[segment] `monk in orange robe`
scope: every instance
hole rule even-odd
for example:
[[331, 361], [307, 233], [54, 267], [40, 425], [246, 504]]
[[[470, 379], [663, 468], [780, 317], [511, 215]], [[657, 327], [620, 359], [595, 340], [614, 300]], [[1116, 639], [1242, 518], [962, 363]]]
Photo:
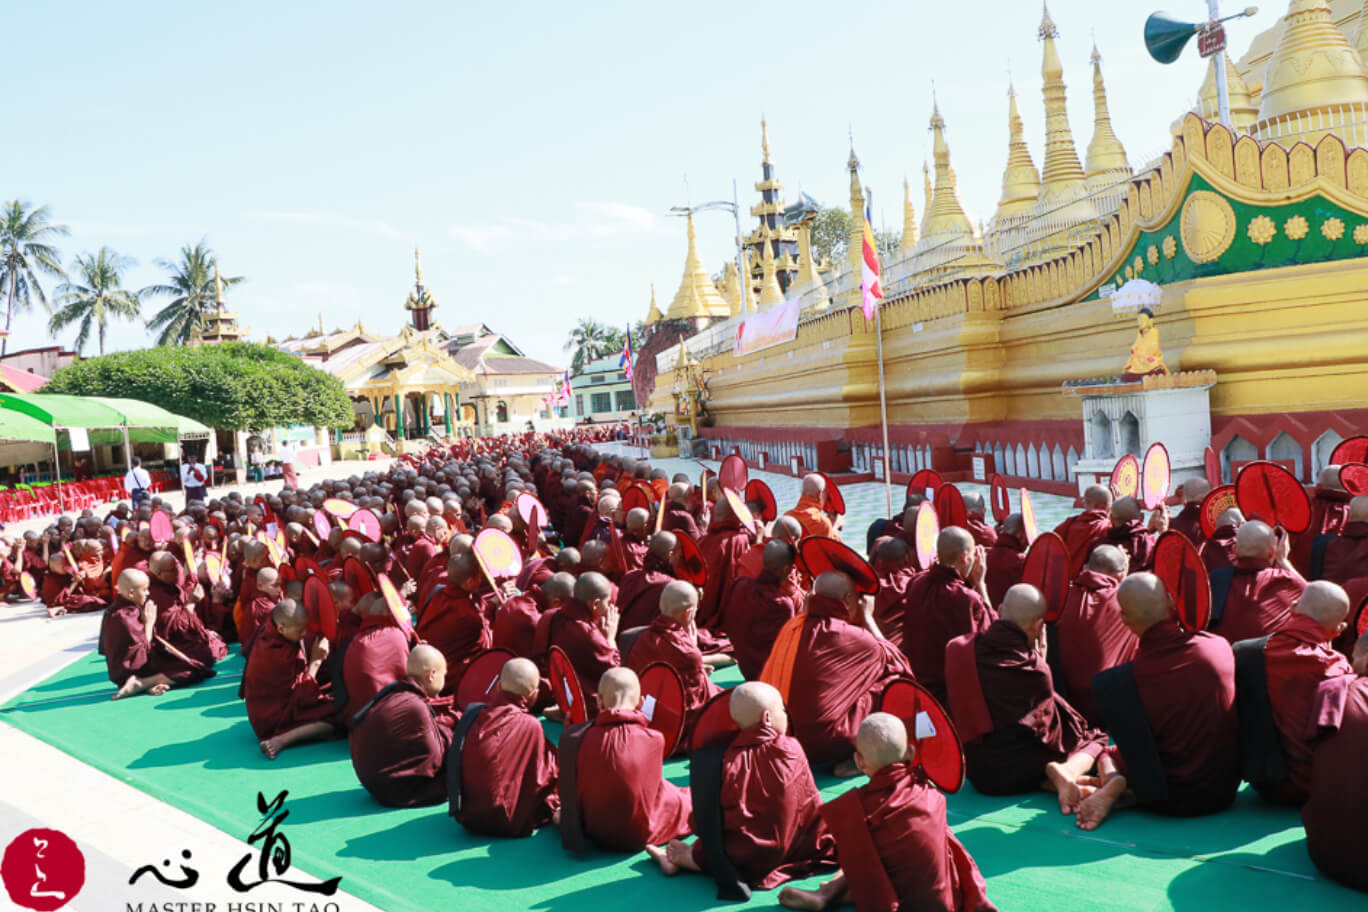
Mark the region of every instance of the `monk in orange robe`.
[[[802, 527], [805, 535], [840, 540], [840, 527], [827, 516], [825, 508], [827, 503], [826, 488], [826, 479], [820, 474], [810, 474], [803, 477], [801, 485], [801, 496], [796, 506], [785, 514], [796, 519]], [[844, 518], [839, 516], [838, 522]]]

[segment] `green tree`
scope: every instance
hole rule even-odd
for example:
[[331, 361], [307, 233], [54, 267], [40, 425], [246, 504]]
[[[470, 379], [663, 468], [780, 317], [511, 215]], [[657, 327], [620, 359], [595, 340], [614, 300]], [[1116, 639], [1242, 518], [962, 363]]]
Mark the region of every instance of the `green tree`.
[[99, 354], [104, 356], [107, 324], [114, 318], [133, 320], [140, 317], [140, 294], [122, 288], [122, 273], [135, 264], [131, 258], [121, 256], [106, 246], [94, 254], [77, 255], [74, 261], [75, 282], [68, 281], [57, 287], [59, 309], [54, 312], [49, 322], [49, 333], [54, 335], [73, 323], [80, 323], [74, 346], [78, 353], [82, 352], [94, 327], [97, 333]]
[[839, 207], [823, 207], [819, 211], [810, 228], [811, 244], [814, 256], [818, 263], [829, 259], [833, 264], [846, 256], [851, 226], [850, 214], [846, 209]]
[[[157, 265], [169, 273], [169, 282], [151, 286], [141, 291], [142, 297], [169, 297], [173, 299], [148, 320], [148, 329], [156, 332], [158, 345], [184, 344], [206, 324], [206, 316], [215, 307], [214, 271], [218, 261], [202, 238], [196, 245], [182, 247], [179, 261], [158, 260]], [[226, 289], [243, 282], [243, 277], [224, 277], [221, 282]]]
[[564, 346], [564, 350], [573, 352], [571, 367], [571, 374], [578, 373], [584, 365], [596, 359], [621, 349], [623, 340], [621, 332], [591, 318], [581, 318], [571, 332]]
[[44, 389], [48, 392], [90, 396], [121, 396], [150, 402], [215, 428], [253, 431], [292, 424], [351, 429], [355, 412], [340, 380], [306, 364], [298, 357], [268, 346], [249, 343], [229, 343], [203, 346], [164, 346], [132, 352], [121, 352], [77, 362], [56, 372]]
[[51, 223], [49, 209], [45, 206], [34, 207], [26, 202], [13, 200], [5, 203], [0, 211], [0, 288], [6, 296], [7, 303], [5, 327], [6, 337], [0, 341], [0, 356], [7, 351], [8, 336], [16, 308], [20, 310], [30, 310], [34, 297], [47, 308], [47, 301], [39, 280], [39, 273], [61, 278], [65, 277], [57, 251], [48, 241], [69, 234], [68, 227]]

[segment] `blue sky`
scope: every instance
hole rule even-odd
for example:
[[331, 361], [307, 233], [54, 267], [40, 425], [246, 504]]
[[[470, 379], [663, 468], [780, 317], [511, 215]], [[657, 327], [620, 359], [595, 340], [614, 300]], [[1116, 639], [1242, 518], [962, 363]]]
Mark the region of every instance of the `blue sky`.
[[[774, 159], [790, 200], [800, 188], [825, 203], [846, 203], [848, 127], [875, 197], [875, 219], [901, 227], [901, 178], [910, 175], [919, 212], [933, 78], [966, 208], [976, 218], [992, 214], [1007, 150], [1006, 83], [1012, 70], [1035, 163], [1043, 154], [1038, 4], [1027, 2], [840, 4], [636, 3], [151, 3], [11, 4], [6, 12], [7, 139], [0, 151], [0, 196], [47, 204], [73, 234], [60, 244], [66, 257], [107, 244], [139, 262], [128, 278], [133, 288], [161, 280], [155, 262], [206, 236], [227, 273], [248, 278], [229, 300], [256, 338], [301, 334], [319, 323], [394, 332], [402, 323], [416, 244], [444, 325], [483, 321], [537, 357], [564, 364], [563, 340], [581, 315], [621, 325], [645, 317], [652, 281], [664, 309], [678, 286], [685, 249], [683, 224], [666, 214], [671, 205], [729, 196], [735, 176], [748, 209], [759, 172], [759, 116], [767, 115]], [[1193, 103], [1204, 71], [1193, 46], [1177, 65], [1151, 62], [1140, 40], [1148, 5], [1054, 0], [1072, 124], [1081, 157], [1092, 132], [1090, 53], [1093, 33], [1102, 52], [1114, 127], [1135, 162], [1163, 148], [1169, 124]], [[733, 245], [730, 215], [700, 215], [698, 243], [710, 269], [719, 269]], [[1287, 9], [1276, 0], [1255, 19], [1230, 28], [1235, 56]], [[45, 316], [17, 317], [10, 349], [49, 344]], [[141, 325], [115, 324], [108, 340], [113, 350], [149, 344]], [[1193, 20], [1205, 14], [1199, 0], [1168, 0], [1171, 9]]]

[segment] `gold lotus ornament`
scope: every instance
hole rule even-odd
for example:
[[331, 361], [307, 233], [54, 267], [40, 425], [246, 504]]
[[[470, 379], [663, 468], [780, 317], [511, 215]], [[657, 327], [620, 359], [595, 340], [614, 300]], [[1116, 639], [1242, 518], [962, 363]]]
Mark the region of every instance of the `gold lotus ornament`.
[[1342, 220], [1336, 217], [1332, 217], [1323, 222], [1320, 229], [1322, 234], [1327, 240], [1336, 241], [1343, 237], [1344, 231], [1344, 224]]
[[1155, 265], [1159, 262], [1160, 256], [1159, 251], [1156, 245], [1151, 244], [1147, 249], [1146, 254], [1146, 259], [1151, 266]]
[[1284, 223], [1283, 230], [1287, 237], [1292, 240], [1300, 240], [1306, 237], [1309, 230], [1309, 226], [1307, 221], [1302, 215], [1295, 215], [1290, 218]]
[[1250, 221], [1247, 231], [1249, 239], [1254, 243], [1261, 246], [1265, 245], [1271, 241], [1278, 231], [1272, 219], [1264, 215], [1259, 215]]
[[1177, 248], [1177, 242], [1173, 235], [1168, 235], [1163, 238], [1162, 245], [1163, 254], [1166, 259], [1172, 259], [1176, 256]]
[[1180, 236], [1185, 252], [1196, 263], [1213, 262], [1226, 252], [1234, 239], [1236, 228], [1236, 218], [1232, 208], [1225, 198], [1211, 191], [1199, 190], [1192, 193], [1185, 202], [1180, 215]]
[[1355, 227], [1353, 234], [1353, 240], [1356, 244], [1363, 245], [1368, 244], [1368, 224], [1361, 224]]

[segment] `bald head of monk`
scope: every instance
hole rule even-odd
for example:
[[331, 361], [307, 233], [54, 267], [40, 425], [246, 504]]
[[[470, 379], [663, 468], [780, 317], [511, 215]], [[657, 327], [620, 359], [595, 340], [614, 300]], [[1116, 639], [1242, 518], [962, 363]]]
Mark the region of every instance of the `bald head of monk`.
[[975, 558], [975, 541], [968, 531], [956, 526], [952, 526], [941, 530], [937, 538], [937, 562], [957, 571], [961, 577], [967, 579]]
[[350, 611], [355, 611], [356, 600], [354, 591], [351, 586], [341, 579], [328, 583], [328, 589], [334, 605], [340, 614]]
[[485, 527], [509, 533], [513, 531], [513, 526], [512, 522], [506, 514], [496, 513], [488, 517]]
[[635, 673], [628, 668], [619, 666], [610, 669], [603, 673], [598, 684], [598, 695], [601, 709], [630, 711], [638, 709], [642, 702], [639, 679]]
[[172, 554], [166, 551], [155, 551], [149, 556], [148, 567], [150, 576], [167, 585], [174, 586], [178, 584], [180, 573], [180, 565]]
[[1229, 527], [1237, 529], [1245, 523], [1245, 518], [1242, 512], [1237, 508], [1230, 508], [1223, 511], [1217, 519], [1216, 528], [1220, 528]]
[[985, 500], [982, 494], [974, 492], [970, 492], [962, 495], [963, 502], [967, 513], [970, 517], [975, 517], [981, 520], [985, 518], [986, 512], [986, 505]]
[[1317, 487], [1322, 490], [1331, 491], [1341, 491], [1345, 490], [1342, 484], [1340, 476], [1340, 471], [1342, 467], [1338, 465], [1328, 465], [1317, 474]]
[[416, 538], [424, 533], [426, 526], [426, 512], [419, 514], [414, 514], [410, 515], [405, 525], [405, 532], [411, 537]]
[[1273, 529], [1263, 521], [1252, 520], [1240, 526], [1236, 536], [1235, 551], [1237, 558], [1265, 560], [1274, 560], [1277, 544], [1277, 539]]
[[1034, 642], [1040, 638], [1044, 627], [1047, 610], [1047, 603], [1042, 593], [1033, 585], [1026, 583], [1019, 583], [1009, 588], [1003, 598], [1000, 608], [1000, 616], [1005, 620], [1011, 621], [1026, 632], [1028, 639]]
[[813, 473], [804, 476], [801, 483], [801, 496], [814, 498], [820, 501], [824, 494], [826, 486], [826, 479], [821, 475]]
[[273, 607], [271, 618], [276, 629], [283, 638], [296, 643], [301, 640], [307, 632], [309, 620], [308, 612], [304, 605], [293, 599], [286, 598], [281, 600]]
[[505, 663], [500, 673], [500, 690], [523, 699], [529, 699], [535, 696], [539, 690], [540, 676], [537, 666], [530, 660], [525, 658], [514, 658]]
[[650, 519], [650, 514], [645, 508], [637, 507], [628, 511], [625, 522], [627, 532], [635, 538], [642, 538], [649, 527]]
[[745, 729], [761, 724], [766, 725], [781, 734], [786, 734], [788, 729], [788, 716], [781, 696], [778, 690], [766, 683], [756, 681], [743, 683], [732, 690], [728, 701], [731, 718], [740, 728]]
[[440, 695], [445, 685], [447, 662], [442, 652], [435, 647], [427, 644], [420, 644], [413, 649], [408, 658], [407, 665], [407, 674], [415, 681], [428, 697], [432, 698]]
[[578, 548], [562, 548], [555, 556], [555, 564], [558, 570], [563, 572], [574, 573], [579, 571], [581, 560], [581, 554]]
[[448, 584], [468, 593], [472, 593], [478, 590], [482, 582], [482, 578], [477, 561], [471, 551], [451, 556], [447, 566], [448, 576]]
[[877, 543], [874, 552], [874, 559], [877, 564], [891, 568], [900, 568], [907, 566], [911, 554], [911, 550], [903, 538], [884, 538]]
[[661, 614], [687, 627], [696, 614], [699, 601], [698, 589], [691, 583], [675, 579], [664, 587], [659, 598], [659, 610]]
[[796, 559], [796, 551], [792, 545], [784, 541], [775, 539], [768, 542], [764, 545], [762, 552], [762, 564], [763, 570], [782, 580], [788, 575]]
[[803, 528], [796, 518], [785, 515], [778, 518], [773, 525], [771, 533], [773, 539], [796, 546], [803, 536]]
[[835, 571], [827, 571], [818, 575], [813, 585], [813, 591], [815, 595], [836, 599], [844, 603], [849, 611], [853, 614], [860, 601], [860, 594], [856, 589], [849, 577], [842, 573]]
[[1153, 573], [1139, 572], [1126, 577], [1118, 587], [1117, 598], [1121, 611], [1122, 622], [1137, 636], [1143, 635], [1145, 631], [1157, 624], [1164, 622], [1174, 615], [1174, 602], [1161, 580]]
[[882, 769], [908, 759], [908, 740], [906, 726], [900, 718], [889, 713], [875, 712], [864, 719], [857, 732], [855, 762], [860, 771], [871, 778]]
[[279, 598], [281, 594], [281, 586], [278, 572], [273, 567], [264, 567], [257, 571], [256, 578], [256, 585], [258, 593], [272, 598]]
[[1335, 637], [1345, 628], [1350, 608], [1350, 602], [1347, 594], [1342, 587], [1332, 582], [1322, 580], [1309, 583], [1302, 593], [1294, 609], [1295, 613], [1312, 618], [1325, 630], [1328, 639]]
[[576, 579], [572, 574], [565, 572], [560, 572], [553, 575], [542, 584], [542, 591], [547, 601], [548, 609], [562, 606], [572, 600]]
[[1093, 485], [1086, 488], [1083, 497], [1085, 510], [1110, 510], [1112, 503], [1112, 494], [1107, 487], [1100, 485]]
[[662, 531], [652, 535], [648, 545], [648, 551], [653, 556], [668, 563], [673, 563], [674, 556], [678, 547], [678, 540], [674, 532]]
[[1182, 489], [1185, 504], [1200, 505], [1211, 490], [1211, 484], [1203, 477], [1195, 477], [1183, 482]]
[[1113, 545], [1102, 544], [1095, 547], [1091, 553], [1086, 564], [1088, 570], [1119, 580], [1124, 579], [1128, 571], [1129, 555], [1122, 549]]
[[455, 555], [469, 552], [473, 545], [474, 537], [467, 533], [461, 533], [453, 535], [448, 544], [448, 550], [451, 555]]
[[140, 570], [130, 568], [122, 570], [117, 581], [117, 590], [119, 595], [130, 603], [141, 606], [148, 601], [149, 581], [148, 575]]
[[1120, 526], [1141, 519], [1143, 515], [1143, 507], [1135, 497], [1123, 497], [1118, 499], [1111, 505], [1110, 512], [1111, 521], [1114, 526]]
[[1020, 541], [1024, 542], [1025, 538], [1025, 526], [1023, 516], [1019, 513], [1010, 513], [1003, 519], [1002, 526], [1002, 531], [1015, 537]]
[[670, 502], [683, 505], [685, 504], [690, 487], [687, 483], [676, 482], [671, 484], [667, 492], [667, 497]]
[[1368, 522], [1368, 496], [1356, 496], [1350, 501], [1347, 521], [1352, 522]]
[[576, 580], [574, 588], [574, 599], [590, 608], [596, 617], [601, 616], [611, 605], [612, 588], [608, 579], [600, 573], [590, 571], [581, 574]]
[[359, 557], [361, 553], [363, 545], [362, 539], [354, 536], [349, 536], [341, 539], [337, 550], [340, 558], [344, 560], [354, 557]]
[[581, 549], [581, 555], [580, 568], [582, 572], [588, 570], [601, 570], [608, 551], [607, 543], [596, 539], [585, 542]]
[[737, 519], [736, 515], [729, 502], [724, 496], [720, 496], [714, 504], [713, 515], [714, 522], [719, 524], [728, 523], [734, 523]]

